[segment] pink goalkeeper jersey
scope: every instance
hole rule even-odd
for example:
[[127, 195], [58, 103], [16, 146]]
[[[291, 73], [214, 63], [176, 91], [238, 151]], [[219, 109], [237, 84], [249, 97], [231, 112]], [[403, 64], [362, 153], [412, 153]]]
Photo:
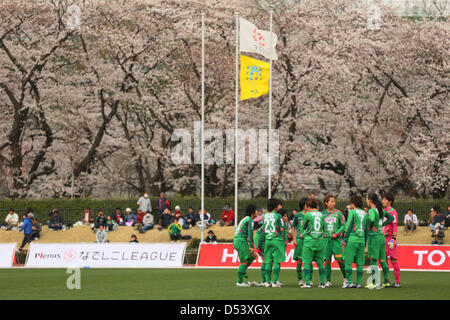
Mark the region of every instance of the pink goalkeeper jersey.
[[[383, 227], [383, 229], [382, 229], [385, 236], [386, 237], [391, 237], [394, 233], [396, 234], [397, 233], [398, 225], [398, 215], [396, 210], [390, 206], [387, 207], [383, 209], [388, 212], [394, 217], [394, 221]], [[386, 220], [386, 217], [384, 217], [384, 220]]]

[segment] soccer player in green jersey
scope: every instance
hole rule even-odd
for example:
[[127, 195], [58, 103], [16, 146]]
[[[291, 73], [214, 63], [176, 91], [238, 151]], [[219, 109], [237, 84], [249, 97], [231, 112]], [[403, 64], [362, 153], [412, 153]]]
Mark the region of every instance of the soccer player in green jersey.
[[[382, 229], [384, 217], [387, 218], [384, 224], [388, 224], [394, 220], [394, 217], [389, 213], [384, 211], [382, 204], [378, 197], [375, 193], [369, 193], [366, 198], [366, 202], [370, 209], [368, 210], [369, 218], [368, 240], [367, 243], [370, 262], [370, 267], [372, 272], [371, 276], [372, 282], [367, 284], [366, 288], [373, 289], [381, 289], [382, 285], [378, 282], [377, 284], [375, 280], [378, 280], [378, 268], [377, 261], [379, 261], [383, 272], [384, 284], [389, 283], [389, 269], [386, 256], [386, 241]], [[374, 274], [377, 273], [377, 276]]]
[[302, 258], [304, 263], [305, 283], [301, 288], [312, 288], [310, 283], [312, 276], [312, 261], [316, 261], [319, 270], [320, 280], [319, 288], [325, 288], [325, 284], [324, 253], [323, 231], [324, 227], [324, 218], [321, 212], [318, 210], [319, 206], [319, 202], [315, 199], [309, 199], [306, 204], [308, 211], [304, 217], [303, 228], [302, 226], [305, 235], [302, 254]]
[[[344, 245], [344, 259], [346, 272], [349, 283], [343, 286], [343, 288], [362, 288], [361, 284], [363, 273], [363, 268], [365, 261], [365, 248], [367, 240], [368, 230], [368, 216], [364, 210], [361, 210], [363, 203], [362, 197], [358, 195], [353, 195], [350, 199], [350, 208], [347, 222], [345, 230]], [[352, 270], [352, 263], [356, 261], [357, 271], [357, 278], [356, 283], [353, 283]]]
[[248, 268], [255, 259], [257, 255], [254, 248], [253, 231], [253, 219], [257, 213], [257, 207], [253, 204], [249, 204], [246, 209], [246, 215], [240, 222], [235, 232], [233, 241], [233, 245], [235, 249], [238, 253], [239, 260], [241, 263], [238, 270], [238, 279], [236, 285], [238, 287], [248, 287], [252, 284], [248, 283], [249, 284], [242, 282]]
[[346, 279], [345, 265], [343, 261], [342, 235], [345, 228], [345, 218], [340, 210], [335, 209], [335, 197], [329, 194], [330, 195], [325, 196], [323, 201], [326, 209], [322, 213], [324, 216], [324, 248], [325, 269], [327, 282], [325, 284], [326, 287], [332, 287], [331, 278], [331, 260], [333, 254], [339, 266], [344, 278], [344, 284], [348, 282], [347, 277]]
[[[282, 208], [282, 204], [280, 200], [275, 198], [268, 199], [268, 212], [263, 217], [263, 227], [265, 234], [265, 244], [264, 253], [266, 268], [266, 287], [282, 287], [278, 280], [280, 272], [280, 263], [285, 261], [285, 248], [282, 236], [282, 221], [281, 215], [276, 212]], [[271, 282], [272, 270], [272, 262], [274, 266], [273, 271], [273, 282]]]
[[254, 242], [256, 249], [257, 254], [261, 257], [262, 260], [261, 269], [260, 269], [262, 281], [261, 282], [258, 286], [265, 286], [266, 284], [266, 272], [265, 270], [266, 266], [264, 258], [265, 235], [265, 234], [263, 225], [257, 231], [254, 238]]
[[[300, 210], [294, 217], [291, 230], [293, 237], [293, 242], [295, 247], [293, 259], [297, 262], [296, 270], [299, 286], [303, 286], [304, 284], [302, 280], [302, 255], [304, 240], [303, 224], [305, 215], [307, 211], [306, 203], [309, 198], [301, 198], [299, 202], [299, 206]], [[310, 283], [311, 287], [313, 285], [312, 280]], [[312, 263], [310, 268], [312, 271]]]

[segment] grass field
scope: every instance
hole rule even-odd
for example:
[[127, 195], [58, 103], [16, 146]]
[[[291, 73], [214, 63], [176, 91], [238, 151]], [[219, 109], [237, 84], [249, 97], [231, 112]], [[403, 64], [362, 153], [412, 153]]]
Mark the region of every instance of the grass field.
[[[254, 300], [273, 300], [280, 299], [284, 300], [327, 299], [345, 300], [360, 299], [380, 299], [433, 300], [450, 299], [450, 274], [445, 272], [401, 272], [402, 288], [394, 289], [371, 290], [365, 289], [341, 289], [342, 277], [339, 271], [333, 271], [333, 288], [317, 289], [318, 279], [318, 274], [315, 270], [313, 278], [315, 288], [307, 289], [301, 289], [297, 283], [295, 270], [281, 270], [280, 281], [284, 283], [284, 288], [271, 288], [255, 287], [239, 288], [235, 287], [237, 271], [230, 269], [81, 269], [81, 290], [69, 290], [66, 286], [67, 279], [71, 275], [66, 273], [66, 269], [21, 269], [0, 269], [0, 300], [17, 299], [38, 299], [49, 300], [72, 299], [99, 299], [103, 300], [114, 299], [126, 300], [155, 299], [209, 300], [213, 299]], [[250, 280], [260, 281], [260, 271], [252, 268], [249, 272]], [[364, 273], [363, 284], [365, 284], [368, 275]]]

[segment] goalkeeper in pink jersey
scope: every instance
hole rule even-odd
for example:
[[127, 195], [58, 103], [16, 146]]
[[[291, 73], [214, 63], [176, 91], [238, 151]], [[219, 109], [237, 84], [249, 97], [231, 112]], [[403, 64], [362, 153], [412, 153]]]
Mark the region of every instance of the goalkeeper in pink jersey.
[[398, 213], [392, 206], [394, 202], [394, 195], [389, 192], [382, 194], [382, 204], [385, 211], [389, 213], [394, 217], [393, 221], [387, 224], [383, 224], [383, 232], [385, 236], [386, 244], [386, 251], [387, 259], [390, 260], [392, 265], [394, 269], [395, 282], [392, 287], [399, 288], [400, 286], [400, 269], [398, 261], [397, 242], [396, 238], [397, 234], [398, 224]]

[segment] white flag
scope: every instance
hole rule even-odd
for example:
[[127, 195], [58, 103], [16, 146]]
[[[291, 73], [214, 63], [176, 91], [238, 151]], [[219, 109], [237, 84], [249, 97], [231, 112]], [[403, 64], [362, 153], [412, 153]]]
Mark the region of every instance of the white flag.
[[[270, 59], [270, 31], [266, 31], [258, 29], [255, 25], [245, 19], [239, 18], [240, 30], [240, 45], [239, 52], [250, 52], [260, 54], [264, 56], [265, 58]], [[278, 58], [275, 49], [277, 42], [277, 38], [276, 34], [272, 32], [272, 60], [277, 60]]]

